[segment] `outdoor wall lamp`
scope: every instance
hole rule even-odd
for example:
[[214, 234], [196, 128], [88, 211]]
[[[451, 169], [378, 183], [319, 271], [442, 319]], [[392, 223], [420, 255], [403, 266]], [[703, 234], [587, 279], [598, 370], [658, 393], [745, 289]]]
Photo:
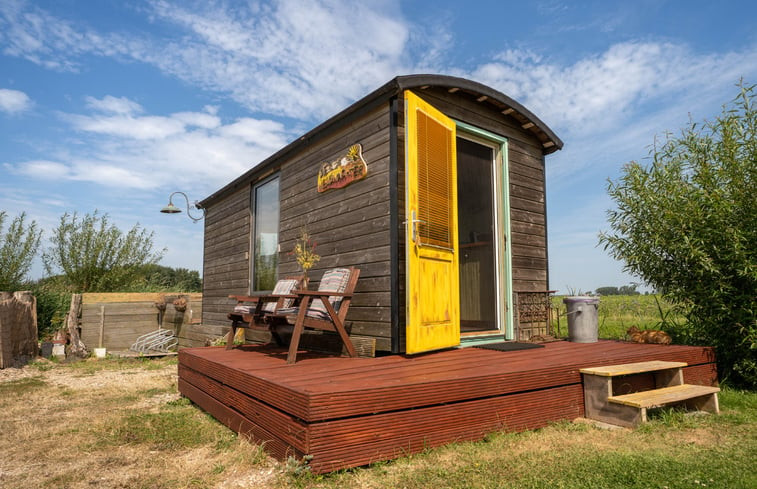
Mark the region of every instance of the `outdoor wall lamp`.
[[169, 202], [167, 206], [163, 207], [160, 212], [162, 213], [171, 214], [182, 213], [181, 209], [173, 204], [172, 199], [174, 195], [179, 194], [184, 197], [187, 207], [187, 216], [195, 223], [201, 220], [205, 217], [205, 211], [200, 205], [198, 201], [193, 202], [191, 205], [193, 207], [200, 210], [203, 214], [199, 217], [195, 217], [191, 215], [190, 209], [190, 203], [188, 198], [186, 194], [179, 191], [177, 191], [170, 194], [169, 198]]

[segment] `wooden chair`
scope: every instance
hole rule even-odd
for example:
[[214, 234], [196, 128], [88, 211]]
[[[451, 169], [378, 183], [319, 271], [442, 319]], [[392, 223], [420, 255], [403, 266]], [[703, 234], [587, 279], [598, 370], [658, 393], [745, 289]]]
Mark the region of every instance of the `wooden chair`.
[[270, 331], [273, 338], [280, 347], [284, 345], [275, 327], [277, 321], [283, 321], [276, 316], [278, 310], [291, 307], [299, 297], [291, 293], [304, 285], [304, 275], [280, 279], [276, 284], [273, 291], [253, 294], [249, 296], [235, 295], [228, 296], [238, 301], [234, 311], [227, 316], [232, 322], [226, 341], [226, 349], [232, 349], [237, 328], [244, 328], [265, 331]]
[[[355, 267], [331, 269], [324, 273], [317, 291], [299, 290], [293, 291], [299, 300], [299, 308], [292, 309], [283, 314], [289, 324], [294, 324], [286, 363], [295, 364], [301, 336], [305, 328], [336, 332], [345, 346], [350, 357], [357, 357], [356, 351], [346, 331], [344, 324], [359, 276], [360, 270]], [[278, 314], [271, 317], [282, 317], [282, 310]]]

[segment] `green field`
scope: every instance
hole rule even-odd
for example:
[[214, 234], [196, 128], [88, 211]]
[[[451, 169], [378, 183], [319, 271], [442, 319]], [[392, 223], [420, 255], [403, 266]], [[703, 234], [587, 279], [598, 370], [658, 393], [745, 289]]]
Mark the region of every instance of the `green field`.
[[[675, 315], [670, 304], [666, 303], [661, 297], [653, 295], [609, 295], [600, 297], [600, 302], [598, 311], [599, 331], [599, 337], [609, 339], [624, 339], [628, 328], [635, 326], [641, 329], [661, 329], [663, 319], [668, 322], [678, 322], [685, 321], [682, 317]], [[555, 336], [562, 337], [567, 336], [567, 326], [566, 307], [563, 301], [564, 296], [554, 296], [552, 302], [554, 311], [552, 325]]]

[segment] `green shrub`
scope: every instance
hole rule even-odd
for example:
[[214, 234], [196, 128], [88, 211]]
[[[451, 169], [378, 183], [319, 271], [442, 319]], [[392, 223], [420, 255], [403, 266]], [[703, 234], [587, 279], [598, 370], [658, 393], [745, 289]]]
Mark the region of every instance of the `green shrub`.
[[740, 94], [714, 122], [691, 123], [678, 138], [670, 135], [653, 149], [650, 164], [628, 163], [618, 181], [609, 181], [608, 193], [618, 207], [607, 212], [611, 231], [600, 235], [600, 241], [613, 257], [624, 262], [626, 271], [638, 276], [657, 290], [686, 317], [686, 321], [672, 325], [677, 340], [694, 345], [707, 345], [716, 347], [721, 379], [728, 379], [737, 385], [757, 387], [757, 223], [757, 112], [755, 87], [742, 86]]
[[63, 290], [56, 283], [55, 279], [43, 279], [32, 284], [30, 288], [35, 296], [37, 301], [37, 312], [38, 334], [40, 340], [49, 340], [55, 332], [65, 326], [66, 315], [70, 306], [71, 294]]

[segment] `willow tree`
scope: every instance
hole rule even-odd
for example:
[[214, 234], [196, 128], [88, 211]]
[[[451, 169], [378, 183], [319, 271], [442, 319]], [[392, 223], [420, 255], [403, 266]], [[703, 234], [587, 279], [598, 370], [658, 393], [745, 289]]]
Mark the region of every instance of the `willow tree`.
[[649, 165], [632, 162], [625, 165], [619, 180], [608, 182], [608, 192], [617, 207], [607, 212], [611, 231], [600, 234], [600, 241], [613, 257], [625, 263], [625, 270], [641, 278], [683, 311], [687, 322], [671, 327], [679, 342], [715, 345], [721, 375], [740, 385], [757, 386], [757, 137], [757, 112], [754, 87], [742, 84], [740, 94], [723, 108], [721, 115], [711, 122], [691, 123], [681, 131], [680, 136], [667, 135], [662, 143], [653, 148]]
[[51, 275], [60, 274], [63, 282], [71, 292], [111, 292], [128, 287], [141, 276], [141, 269], [146, 265], [159, 263], [164, 251], [153, 252], [153, 233], [146, 230], [138, 224], [125, 233], [111, 223], [107, 214], [99, 215], [96, 210], [93, 215], [87, 214], [81, 217], [76, 213], [63, 215], [58, 226], [50, 238], [51, 246], [44, 251], [42, 258], [47, 273]]
[[14, 291], [23, 285], [31, 268], [35, 256], [39, 248], [42, 231], [38, 229], [36, 221], [26, 222], [26, 213], [21, 213], [12, 220], [7, 230], [2, 230], [8, 214], [4, 211], [0, 211], [0, 291]]

